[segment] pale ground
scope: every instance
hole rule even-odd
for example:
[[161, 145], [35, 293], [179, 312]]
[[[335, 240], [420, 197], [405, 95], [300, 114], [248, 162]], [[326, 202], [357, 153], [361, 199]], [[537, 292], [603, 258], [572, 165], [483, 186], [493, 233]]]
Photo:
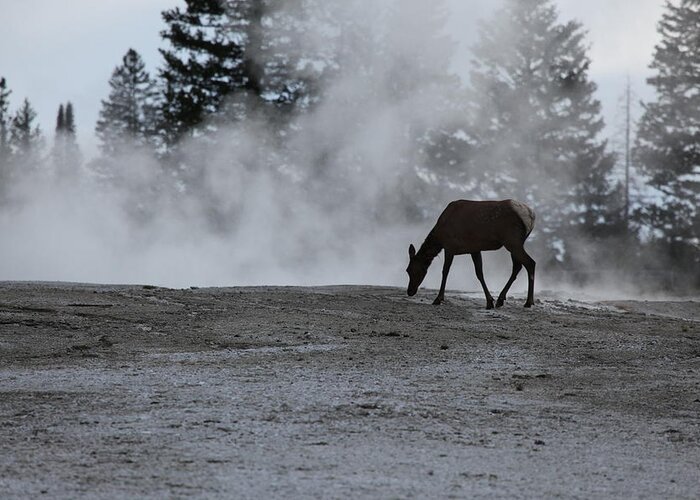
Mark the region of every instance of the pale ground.
[[511, 298], [502, 310], [486, 311], [481, 295], [449, 293], [443, 306], [431, 306], [435, 291], [422, 290], [412, 299], [401, 289], [369, 287], [173, 289], [56, 284], [0, 283], [0, 497], [5, 498], [128, 498], [145, 497], [182, 498], [697, 498], [700, 493], [700, 301], [579, 303], [559, 294], [541, 294], [532, 310], [522, 308], [523, 297]]

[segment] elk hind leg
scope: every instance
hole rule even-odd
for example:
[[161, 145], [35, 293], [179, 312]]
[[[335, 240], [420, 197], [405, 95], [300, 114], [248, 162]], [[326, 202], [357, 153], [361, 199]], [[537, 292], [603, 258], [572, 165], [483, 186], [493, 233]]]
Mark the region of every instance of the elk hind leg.
[[511, 253], [512, 265], [512, 272], [510, 278], [501, 292], [496, 302], [496, 307], [498, 308], [503, 306], [506, 299], [507, 294], [510, 288], [517, 277], [522, 267], [522, 263]]
[[523, 307], [531, 307], [534, 303], [534, 292], [535, 270], [535, 262], [525, 250], [522, 243], [521, 243], [513, 248], [508, 248], [511, 252], [514, 258], [518, 260], [525, 268], [528, 274], [528, 290], [527, 299]]
[[493, 298], [490, 293], [484, 279], [483, 272], [483, 268], [482, 257], [481, 252], [476, 252], [471, 254], [474, 265], [477, 278], [482, 286], [486, 298], [487, 304], [487, 309], [494, 309], [494, 302]]

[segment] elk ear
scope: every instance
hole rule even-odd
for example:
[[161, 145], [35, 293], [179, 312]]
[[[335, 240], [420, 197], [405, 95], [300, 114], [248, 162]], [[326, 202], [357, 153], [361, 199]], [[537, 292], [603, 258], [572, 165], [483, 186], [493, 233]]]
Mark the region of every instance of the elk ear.
[[415, 246], [414, 248], [413, 244], [410, 244], [409, 249], [409, 254], [410, 258], [414, 258], [416, 253]]

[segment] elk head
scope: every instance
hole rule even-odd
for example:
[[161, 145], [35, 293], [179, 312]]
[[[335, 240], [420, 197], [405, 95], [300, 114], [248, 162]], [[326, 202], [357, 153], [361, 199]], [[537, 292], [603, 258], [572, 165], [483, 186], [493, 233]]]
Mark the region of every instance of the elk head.
[[419, 287], [423, 281], [428, 271], [429, 264], [416, 257], [416, 251], [412, 243], [409, 247], [409, 263], [406, 271], [409, 277], [409, 282], [407, 290], [408, 297], [415, 295]]

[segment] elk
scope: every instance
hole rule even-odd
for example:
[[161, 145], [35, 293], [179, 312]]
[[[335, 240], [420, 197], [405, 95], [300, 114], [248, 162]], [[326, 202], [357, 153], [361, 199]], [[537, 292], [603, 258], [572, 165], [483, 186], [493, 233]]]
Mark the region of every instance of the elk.
[[531, 307], [534, 303], [533, 296], [535, 269], [535, 262], [524, 249], [524, 243], [534, 227], [535, 213], [529, 206], [514, 200], [492, 201], [480, 201], [459, 200], [449, 203], [417, 252], [412, 244], [409, 247], [409, 264], [406, 270], [409, 276], [407, 295], [414, 296], [424, 279], [431, 262], [444, 249], [444, 260], [441, 287], [433, 304], [438, 305], [443, 302], [448, 273], [455, 255], [471, 254], [477, 277], [486, 296], [487, 310], [494, 307], [494, 301], [484, 280], [481, 251], [499, 250], [503, 245], [511, 253], [512, 265], [512, 274], [498, 297], [495, 307], [503, 306], [508, 291], [523, 266], [527, 269], [528, 277], [528, 294], [524, 307]]

